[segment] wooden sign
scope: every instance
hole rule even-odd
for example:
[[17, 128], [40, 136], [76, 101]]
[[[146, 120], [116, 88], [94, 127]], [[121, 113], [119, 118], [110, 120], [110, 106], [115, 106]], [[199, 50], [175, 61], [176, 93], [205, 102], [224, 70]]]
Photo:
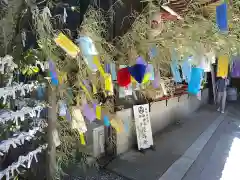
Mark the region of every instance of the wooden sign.
[[218, 61], [217, 77], [227, 77], [228, 75], [229, 59], [228, 55], [221, 55], [223, 56], [219, 56]]
[[151, 125], [150, 119], [149, 108], [149, 104], [144, 104], [142, 105], [137, 105], [133, 106], [135, 120], [135, 124], [137, 137], [138, 145], [138, 149], [141, 150], [149, 148], [152, 146], [153, 146], [153, 141]]

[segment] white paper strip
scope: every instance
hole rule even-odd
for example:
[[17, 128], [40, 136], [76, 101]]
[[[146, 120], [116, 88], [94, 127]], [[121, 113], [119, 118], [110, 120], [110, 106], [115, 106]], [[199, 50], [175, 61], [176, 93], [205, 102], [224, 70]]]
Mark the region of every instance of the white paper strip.
[[[30, 130], [27, 132], [21, 132], [17, 134], [14, 135], [15, 137], [10, 138], [1, 142], [0, 145], [0, 156], [2, 156], [9, 151], [10, 147], [16, 148], [16, 147], [24, 144], [25, 140], [28, 141], [29, 141], [34, 138], [36, 133], [39, 132], [43, 132], [44, 128], [43, 130], [44, 127], [34, 127], [34, 128]], [[42, 122], [46, 125], [44, 126], [47, 127], [47, 123], [45, 122], [46, 123]], [[45, 120], [40, 120], [43, 121]]]
[[25, 165], [27, 162], [27, 168], [30, 168], [33, 157], [35, 158], [36, 162], [38, 162], [36, 155], [39, 153], [40, 153], [47, 148], [47, 144], [45, 144], [39, 147], [35, 150], [31, 152], [30, 152], [25, 156], [19, 156], [18, 161], [13, 163], [14, 164], [12, 164], [6, 169], [0, 172], [0, 179], [2, 179], [5, 175], [6, 179], [7, 180], [11, 179], [10, 178], [10, 174], [11, 172], [11, 176], [14, 177], [14, 173], [16, 170], [19, 174], [19, 172], [18, 168], [21, 167], [21, 166], [26, 168], [26, 165]]

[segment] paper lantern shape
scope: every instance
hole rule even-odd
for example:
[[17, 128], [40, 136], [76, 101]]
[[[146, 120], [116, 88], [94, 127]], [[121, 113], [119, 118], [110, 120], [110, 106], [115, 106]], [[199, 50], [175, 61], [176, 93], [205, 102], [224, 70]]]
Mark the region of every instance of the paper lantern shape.
[[217, 77], [227, 77], [228, 75], [229, 59], [228, 55], [221, 55], [223, 56], [219, 56], [218, 59], [218, 64], [217, 73]]
[[190, 82], [191, 74], [191, 68], [192, 68], [190, 63], [189, 63], [188, 59], [184, 61], [183, 62], [181, 65], [182, 72], [185, 79], [188, 84]]
[[240, 57], [237, 58], [236, 56], [233, 61], [231, 73], [231, 77], [234, 78], [240, 78]]
[[131, 82], [131, 76], [128, 70], [128, 68], [123, 68], [119, 70], [117, 74], [117, 81], [119, 86], [124, 87], [128, 86]]
[[104, 116], [104, 124], [107, 128], [108, 127], [112, 124], [110, 124], [110, 121], [108, 117], [109, 116]]
[[62, 33], [60, 33], [54, 40], [56, 44], [62, 48], [67, 54], [73, 58], [76, 58], [80, 51], [80, 49], [66, 36]]
[[142, 81], [143, 81], [146, 70], [146, 66], [142, 64], [136, 64], [128, 68], [129, 71], [131, 75], [138, 83], [142, 83]]
[[224, 32], [228, 31], [228, 26], [227, 11], [227, 4], [226, 2], [216, 7], [216, 19], [217, 25], [220, 31]]
[[193, 67], [191, 71], [191, 77], [190, 81], [188, 85], [188, 91], [190, 94], [197, 95], [199, 92], [201, 88], [201, 83], [204, 71], [202, 70], [204, 69]]
[[171, 68], [172, 74], [175, 82], [179, 83], [183, 82], [182, 81], [179, 70], [178, 66], [177, 61], [172, 61], [171, 66], [170, 64]]
[[91, 122], [95, 120], [96, 118], [96, 114], [94, 110], [93, 111], [93, 107], [92, 109], [88, 104], [84, 104], [83, 107], [83, 114], [89, 122]]

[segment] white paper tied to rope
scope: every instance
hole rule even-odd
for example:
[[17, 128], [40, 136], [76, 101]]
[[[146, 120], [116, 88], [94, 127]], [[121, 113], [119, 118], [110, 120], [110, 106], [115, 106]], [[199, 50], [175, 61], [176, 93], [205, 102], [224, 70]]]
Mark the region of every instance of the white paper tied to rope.
[[11, 72], [16, 68], [18, 67], [17, 64], [16, 65], [13, 61], [13, 57], [9, 55], [4, 56], [6, 57], [0, 58], [0, 70], [1, 74], [4, 74], [5, 66], [6, 64], [7, 66], [10, 70]]
[[45, 69], [44, 63], [41, 62], [37, 60], [35, 63], [35, 66], [38, 66], [39, 65], [42, 71], [43, 71], [44, 73]]
[[64, 9], [63, 22], [66, 23], [66, 20], [68, 16], [67, 13], [66, 8], [64, 8]]
[[[34, 128], [30, 130], [27, 132], [22, 132], [14, 135], [14, 137], [8, 139], [1, 142], [0, 145], [0, 156], [2, 156], [5, 154], [3, 153], [8, 153], [8, 152], [11, 147], [16, 148], [19, 146], [23, 145], [25, 143], [25, 139], [27, 141], [29, 141], [34, 138], [36, 133], [39, 132], [43, 132], [43, 128], [41, 127], [34, 127]], [[45, 128], [47, 126], [46, 122], [45, 124]]]
[[[17, 171], [17, 173], [20, 173], [18, 169], [18, 168], [22, 166], [22, 167], [26, 168], [30, 168], [31, 166], [32, 160], [34, 156], [35, 161], [38, 162], [37, 156], [36, 155], [40, 153], [47, 148], [47, 144], [45, 144], [39, 147], [35, 150], [31, 152], [30, 152], [25, 156], [19, 156], [18, 160], [19, 161], [15, 162], [6, 169], [0, 172], [0, 179], [2, 179], [5, 175], [6, 179], [6, 180], [10, 180], [10, 171], [12, 176], [13, 178], [14, 176], [14, 171]], [[27, 167], [26, 167], [25, 163], [27, 163]]]
[[29, 115], [31, 118], [35, 117], [39, 118], [40, 116], [41, 111], [43, 110], [45, 106], [44, 104], [41, 104], [37, 106], [32, 108], [33, 107], [24, 107], [20, 110], [15, 112], [14, 111], [4, 112], [0, 115], [0, 123], [5, 123], [9, 121], [14, 121], [17, 126], [18, 124], [18, 120], [24, 121], [25, 119], [25, 115]]

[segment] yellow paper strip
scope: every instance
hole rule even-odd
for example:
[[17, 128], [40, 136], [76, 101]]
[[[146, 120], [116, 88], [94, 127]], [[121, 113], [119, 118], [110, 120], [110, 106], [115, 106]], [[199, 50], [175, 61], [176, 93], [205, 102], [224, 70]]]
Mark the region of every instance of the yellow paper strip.
[[227, 77], [228, 73], [229, 60], [228, 55], [221, 55], [223, 56], [219, 56], [218, 61], [217, 77]]
[[74, 58], [76, 58], [80, 51], [80, 50], [77, 45], [76, 45], [66, 36], [62, 33], [60, 33], [54, 40], [56, 44], [62, 48], [67, 54]]
[[109, 92], [113, 93], [113, 86], [112, 81], [111, 74], [105, 74], [105, 90]]
[[86, 145], [85, 138], [83, 133], [80, 133], [80, 141], [82, 145]]
[[99, 71], [103, 77], [105, 76], [105, 72], [99, 60], [99, 57], [95, 55], [94, 57], [93, 55], [93, 59], [94, 63], [97, 67]]
[[114, 119], [113, 118], [110, 122], [112, 127], [119, 133], [121, 133], [123, 130], [123, 123], [122, 125], [121, 121]]
[[95, 85], [93, 84], [92, 83], [92, 88], [93, 94], [97, 94], [97, 90]]
[[92, 98], [89, 92], [85, 86], [82, 82], [79, 82], [80, 87], [81, 87], [90, 100], [92, 100]]
[[96, 108], [96, 118], [99, 120], [101, 120], [101, 105], [97, 105]]

